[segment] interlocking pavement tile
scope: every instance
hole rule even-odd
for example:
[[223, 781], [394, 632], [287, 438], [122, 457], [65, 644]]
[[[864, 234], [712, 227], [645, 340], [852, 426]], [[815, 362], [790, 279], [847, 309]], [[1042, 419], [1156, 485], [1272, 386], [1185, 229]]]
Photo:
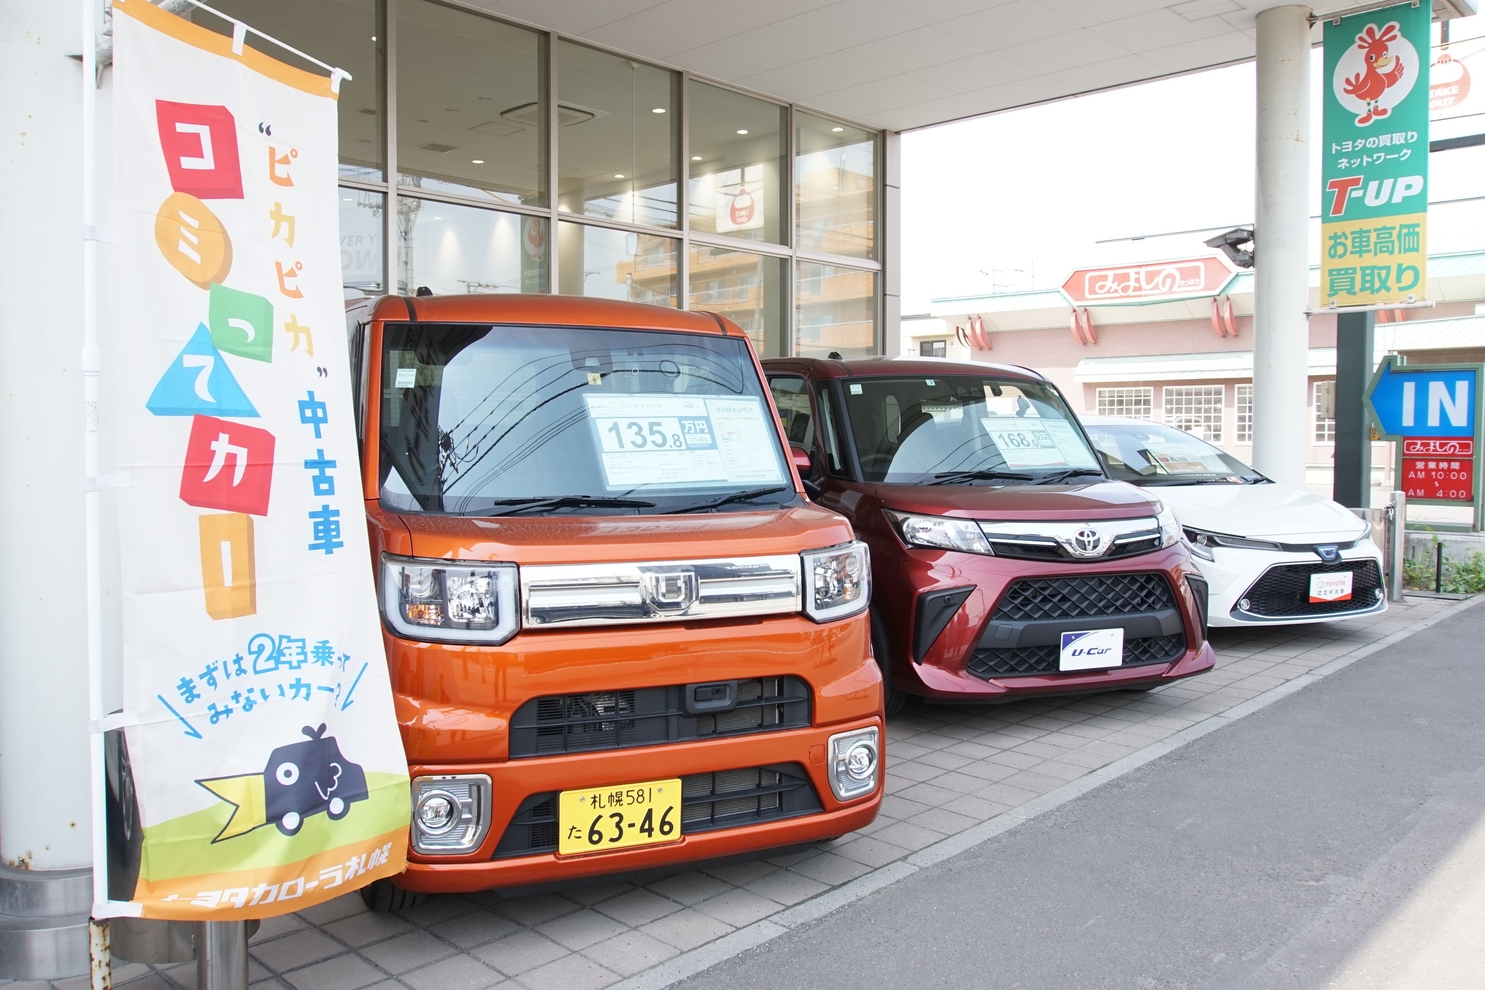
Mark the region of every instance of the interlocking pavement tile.
[[503, 979], [502, 975], [471, 956], [460, 954], [404, 974], [399, 979], [411, 990], [482, 990], [500, 983]]
[[[126, 981], [115, 980], [113, 986], [129, 986], [133, 990], [174, 990], [161, 974], [149, 971], [147, 967], [142, 975], [136, 974]], [[25, 987], [33, 986], [48, 990], [47, 983], [34, 983], [0, 981], [5, 990], [18, 990]], [[49, 990], [64, 990], [62, 982], [55, 982]], [[86, 980], [83, 985], [88, 985]]]
[[761, 859], [747, 861], [730, 863], [722, 865], [704, 867], [703, 872], [734, 886], [740, 886], [777, 868]]
[[736, 889], [699, 903], [695, 909], [735, 927], [741, 927], [780, 911], [781, 904], [744, 889]]
[[649, 884], [648, 889], [655, 893], [685, 905], [693, 904], [729, 889], [730, 885], [712, 876], [698, 872], [688, 872], [667, 877]]
[[943, 834], [904, 822], [899, 822], [876, 834], [875, 838], [910, 851], [916, 851], [944, 838]]
[[659, 940], [637, 931], [629, 931], [584, 949], [583, 954], [605, 968], [626, 977], [643, 971], [678, 954], [680, 950]]
[[[121, 960], [115, 960], [110, 968], [110, 979], [114, 985], [121, 985], [148, 976], [157, 975], [148, 965], [139, 963], [128, 963]], [[253, 981], [252, 973], [254, 965], [250, 960], [249, 973], [249, 982]], [[13, 981], [0, 980], [0, 986], [7, 985]]]
[[954, 834], [976, 824], [978, 820], [940, 808], [936, 808], [911, 818], [908, 823], [932, 830], [943, 835]]
[[968, 794], [944, 805], [942, 810], [953, 812], [973, 819], [977, 821], [985, 821], [1007, 810], [1009, 806]]
[[896, 761], [890, 764], [887, 770], [887, 776], [889, 780], [895, 777], [908, 782], [919, 782], [932, 779], [944, 773], [947, 768], [931, 765], [925, 762], [923, 757], [915, 760]]
[[322, 930], [350, 945], [358, 947], [382, 940], [414, 930], [414, 925], [394, 914], [368, 911], [353, 915], [323, 926]]
[[[798, 873], [822, 884], [833, 886], [840, 885], [867, 872], [867, 867], [859, 862], [841, 856], [834, 852], [830, 852], [792, 868], [791, 872]], [[774, 899], [779, 899], [766, 889], [750, 888]]]
[[688, 908], [641, 927], [641, 932], [684, 951], [689, 950], [728, 934], [734, 927], [715, 918], [701, 913], [694, 908]]
[[385, 975], [365, 960], [353, 954], [349, 953], [280, 975], [281, 979], [299, 990], [360, 990], [385, 979]]
[[484, 943], [516, 931], [518, 927], [514, 922], [486, 910], [479, 910], [431, 927], [430, 932], [462, 948], [467, 948]]
[[398, 912], [400, 916], [421, 927], [426, 927], [470, 913], [478, 909], [478, 905], [462, 895], [435, 895], [424, 897], [413, 907]]
[[619, 975], [580, 955], [570, 955], [520, 976], [518, 982], [531, 990], [599, 990], [619, 980]]
[[298, 911], [300, 917], [314, 925], [322, 925], [359, 913], [365, 912], [369, 910], [358, 892], [351, 892], [314, 906]]
[[881, 809], [881, 814], [892, 819], [902, 820], [928, 809], [928, 805], [905, 798], [889, 792], [883, 799]]
[[[185, 964], [166, 967], [160, 971], [172, 984], [184, 990], [195, 990], [197, 983], [197, 969], [194, 961]], [[71, 981], [55, 981], [55, 990], [74, 990], [72, 984], [76, 984], [76, 990], [87, 990], [91, 985], [87, 977]], [[256, 968], [260, 975], [253, 977], [253, 961], [250, 954], [250, 983], [264, 980], [266, 971], [260, 964]]]
[[1037, 765], [1043, 758], [1012, 750], [1006, 750], [993, 754], [985, 759], [990, 762], [999, 764], [1017, 769], [1023, 769]]
[[579, 909], [577, 904], [558, 895], [550, 893], [518, 897], [492, 904], [492, 909], [507, 918], [525, 926], [533, 927], [544, 922]]
[[661, 896], [647, 889], [639, 888], [597, 905], [594, 909], [629, 927], [637, 927], [681, 909], [682, 905]]
[[835, 855], [860, 863], [868, 867], [875, 868], [900, 859], [907, 855], [908, 851], [901, 847], [882, 842], [873, 836], [860, 836], [850, 841], [844, 843], [834, 851]]
[[317, 930], [307, 929], [251, 947], [250, 954], [271, 971], [279, 973], [344, 953], [346, 948]]
[[591, 906], [602, 901], [607, 900], [633, 889], [635, 884], [625, 881], [615, 882], [598, 882], [563, 890], [564, 896], [582, 905]]
[[455, 948], [425, 931], [415, 931], [364, 947], [360, 950], [360, 954], [393, 975], [399, 974], [448, 956], [456, 952]]
[[[745, 889], [784, 905], [792, 905], [828, 889], [828, 885], [795, 871], [798, 867], [792, 869], [783, 869], [760, 878], [746, 885]], [[816, 861], [813, 858], [800, 866]]]
[[255, 946], [260, 943], [292, 932], [304, 929], [308, 923], [297, 915], [291, 913], [263, 919], [258, 930], [249, 940], [250, 946]]
[[627, 930], [627, 926], [591, 909], [584, 909], [558, 918], [538, 926], [537, 931], [572, 950], [579, 950]]
[[[924, 806], [924, 810], [935, 808], [962, 795], [963, 791], [948, 787], [939, 786], [936, 782], [915, 784], [901, 791], [899, 796], [908, 800], [916, 802]], [[906, 816], [909, 821], [917, 815]]]
[[470, 950], [473, 955], [506, 975], [515, 976], [570, 954], [565, 948], [532, 931], [522, 931]]

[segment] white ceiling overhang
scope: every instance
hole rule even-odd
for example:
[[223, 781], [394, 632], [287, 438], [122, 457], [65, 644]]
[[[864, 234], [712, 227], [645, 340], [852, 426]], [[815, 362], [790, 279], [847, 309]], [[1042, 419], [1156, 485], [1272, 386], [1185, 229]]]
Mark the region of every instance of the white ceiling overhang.
[[[589, 0], [474, 0], [474, 5], [584, 40], [881, 128], [905, 130], [1253, 58], [1256, 17], [1263, 9], [1286, 5], [1279, 0], [928, 0]], [[1312, 6], [1321, 15], [1368, 6], [1366, 0], [1320, 0]], [[1473, 5], [1475, 0], [1433, 0], [1435, 9]]]

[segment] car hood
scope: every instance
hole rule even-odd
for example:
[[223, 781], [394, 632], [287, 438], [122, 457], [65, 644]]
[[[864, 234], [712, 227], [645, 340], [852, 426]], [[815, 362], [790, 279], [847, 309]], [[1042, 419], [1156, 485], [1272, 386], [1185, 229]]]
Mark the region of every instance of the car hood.
[[1296, 543], [1344, 542], [1358, 538], [1365, 529], [1365, 523], [1347, 509], [1331, 500], [1275, 483], [1246, 485], [1221, 484], [1164, 486], [1147, 490], [1161, 499], [1173, 510], [1182, 525], [1229, 535]]
[[968, 485], [925, 486], [884, 484], [877, 487], [876, 496], [884, 507], [905, 512], [954, 516], [984, 520], [1031, 521], [1035, 520], [1066, 521], [1130, 518], [1155, 515], [1158, 497], [1126, 483], [1105, 481], [1091, 484], [1060, 486], [1008, 485], [1004, 486]]

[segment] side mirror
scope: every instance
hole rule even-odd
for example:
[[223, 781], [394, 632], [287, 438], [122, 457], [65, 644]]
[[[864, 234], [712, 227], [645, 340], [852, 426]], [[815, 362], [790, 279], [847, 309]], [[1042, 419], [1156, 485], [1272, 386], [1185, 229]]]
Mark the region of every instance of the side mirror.
[[813, 461], [810, 453], [801, 446], [791, 444], [790, 449], [791, 461], [803, 479], [808, 477], [813, 472]]

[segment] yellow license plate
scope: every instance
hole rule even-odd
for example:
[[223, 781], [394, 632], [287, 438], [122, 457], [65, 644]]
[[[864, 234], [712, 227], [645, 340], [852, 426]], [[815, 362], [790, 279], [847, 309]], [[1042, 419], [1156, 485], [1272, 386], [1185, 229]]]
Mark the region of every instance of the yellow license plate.
[[559, 854], [571, 855], [678, 841], [681, 837], [682, 784], [679, 778], [563, 791], [559, 795]]

